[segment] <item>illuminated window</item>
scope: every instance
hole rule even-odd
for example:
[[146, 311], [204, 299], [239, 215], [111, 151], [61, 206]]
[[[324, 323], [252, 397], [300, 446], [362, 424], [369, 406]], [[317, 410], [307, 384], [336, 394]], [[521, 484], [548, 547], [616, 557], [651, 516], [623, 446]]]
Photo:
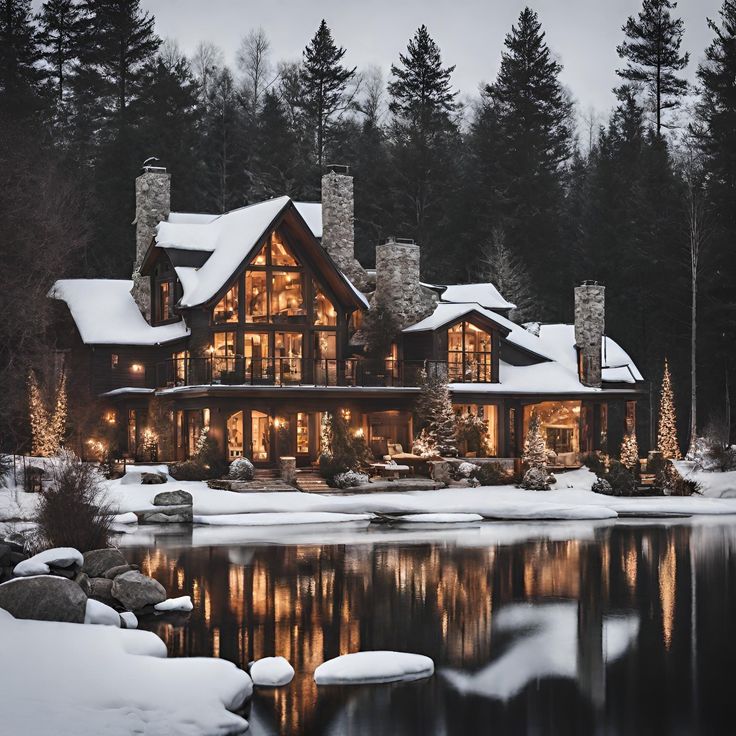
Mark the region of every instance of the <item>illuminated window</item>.
[[451, 382], [492, 382], [491, 335], [483, 330], [468, 322], [461, 322], [448, 329], [448, 377]]
[[314, 325], [323, 326], [333, 326], [337, 325], [337, 312], [332, 302], [324, 293], [318, 284], [313, 279], [313, 303]]
[[173, 370], [173, 377], [175, 382], [179, 385], [183, 384], [186, 380], [187, 373], [188, 351], [179, 351], [172, 354]]
[[111, 368], [115, 369], [118, 368], [119, 364], [119, 354], [113, 353], [111, 355]]
[[212, 368], [214, 378], [221, 378], [225, 372], [231, 372], [235, 370], [235, 364], [236, 348], [235, 346], [236, 332], [217, 332], [213, 334], [213, 363]]
[[245, 362], [246, 380], [259, 380], [267, 378], [271, 373], [271, 365], [269, 347], [269, 335], [266, 333], [245, 333], [244, 338], [244, 354]]
[[259, 462], [266, 462], [269, 460], [270, 436], [270, 424], [268, 415], [257, 411], [251, 411], [251, 456], [254, 461]]
[[246, 276], [245, 315], [246, 322], [268, 322], [268, 316], [267, 275], [265, 272], [255, 271], [247, 271]]
[[299, 264], [284, 242], [282, 237], [278, 232], [274, 232], [270, 237], [271, 253], [271, 264], [274, 266], [284, 266], [297, 267]]
[[[492, 405], [461, 404], [463, 405], [453, 405], [454, 412], [467, 420], [459, 423], [459, 438], [465, 453], [473, 453], [479, 457], [491, 457], [498, 456], [498, 406]], [[482, 428], [474, 427], [475, 421], [484, 426]]]
[[331, 331], [315, 331], [314, 336], [315, 380], [320, 384], [331, 385], [336, 385], [337, 377], [337, 342], [336, 333]]
[[303, 334], [297, 333], [276, 332], [275, 337], [274, 349], [275, 367], [280, 382], [298, 382], [302, 376]]
[[557, 454], [580, 453], [581, 401], [548, 401], [524, 406], [524, 434], [526, 438], [532, 414], [539, 416], [541, 430], [547, 449]]
[[157, 297], [157, 309], [156, 316], [158, 321], [166, 321], [175, 317], [173, 310], [173, 301], [174, 291], [173, 282], [169, 280], [158, 282]]
[[215, 323], [229, 323], [238, 322], [239, 315], [238, 312], [238, 295], [239, 289], [236, 283], [225, 295], [216, 306], [213, 313], [213, 319]]
[[230, 416], [227, 421], [227, 436], [228, 458], [232, 460], [243, 456], [244, 441], [243, 438], [243, 411], [238, 411]]
[[297, 415], [296, 437], [297, 453], [302, 454], [309, 454], [309, 415], [300, 411]]
[[305, 315], [306, 311], [303, 297], [302, 280], [300, 272], [280, 271], [273, 271], [271, 277], [271, 319], [293, 320]]
[[635, 431], [636, 427], [636, 401], [626, 401], [626, 429], [627, 433], [631, 433]]
[[128, 411], [128, 425], [127, 429], [128, 451], [130, 455], [135, 455], [136, 449], [137, 421], [136, 412], [133, 408]]

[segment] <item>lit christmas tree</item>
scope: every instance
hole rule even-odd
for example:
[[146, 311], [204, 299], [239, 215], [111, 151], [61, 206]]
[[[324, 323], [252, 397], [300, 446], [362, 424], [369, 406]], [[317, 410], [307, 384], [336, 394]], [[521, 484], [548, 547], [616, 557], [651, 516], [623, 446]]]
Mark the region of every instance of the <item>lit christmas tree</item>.
[[66, 373], [62, 372], [57, 389], [54, 412], [51, 418], [50, 426], [51, 440], [52, 446], [51, 451], [54, 455], [60, 450], [63, 445], [66, 433], [67, 409]]
[[453, 457], [458, 455], [456, 441], [456, 420], [452, 405], [448, 384], [446, 378], [438, 372], [434, 372], [429, 376], [423, 371], [421, 392], [417, 400], [416, 410], [420, 423], [424, 425], [427, 442], [434, 447], [439, 455]]
[[638, 444], [635, 429], [624, 436], [621, 446], [620, 453], [620, 463], [630, 470], [634, 471], [638, 469], [639, 463], [639, 455]]
[[35, 373], [30, 371], [28, 377], [28, 389], [29, 419], [31, 431], [31, 453], [35, 456], [45, 457], [51, 454], [50, 449], [51, 445], [50, 438], [48, 412], [44, 403]]
[[667, 360], [665, 358], [664, 372], [662, 380], [658, 427], [657, 448], [665, 459], [681, 459], [681, 453], [677, 442], [676, 415], [671, 377]]
[[547, 452], [544, 438], [541, 429], [541, 422], [539, 416], [533, 412], [529, 423], [529, 427], [525, 441], [522, 459], [525, 464], [530, 468], [546, 468]]

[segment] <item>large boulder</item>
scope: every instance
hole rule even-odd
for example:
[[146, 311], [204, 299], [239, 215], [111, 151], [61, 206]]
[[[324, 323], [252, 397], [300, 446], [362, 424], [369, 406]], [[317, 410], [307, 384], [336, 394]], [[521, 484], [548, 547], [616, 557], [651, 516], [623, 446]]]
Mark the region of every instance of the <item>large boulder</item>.
[[167, 481], [167, 476], [161, 473], [155, 473], [145, 472], [141, 474], [141, 484], [146, 485], [161, 484], [165, 484]]
[[88, 579], [89, 593], [89, 597], [112, 606], [118, 605], [112, 594], [112, 580], [102, 577], [97, 577]]
[[158, 507], [165, 506], [169, 506], [192, 505], [193, 501], [192, 493], [182, 490], [175, 490], [171, 491], [167, 491], [156, 494], [153, 500], [153, 505]]
[[130, 571], [117, 576], [112, 582], [111, 595], [116, 599], [127, 609], [131, 611], [138, 611], [147, 606], [163, 602], [167, 597], [166, 590], [159, 582], [136, 571]]
[[136, 565], [127, 564], [125, 565], [121, 565], [111, 568], [105, 572], [104, 577], [112, 580], [119, 575], [126, 572], [139, 570], [139, 567]]
[[84, 560], [82, 570], [85, 573], [91, 578], [102, 577], [106, 571], [114, 567], [127, 564], [127, 561], [119, 550], [112, 548], [92, 550], [84, 553]]
[[169, 523], [192, 523], [193, 519], [193, 507], [190, 505], [181, 505], [177, 506], [157, 506], [155, 510], [146, 511], [139, 513], [139, 523], [144, 524], [148, 523], [152, 524]]
[[43, 575], [44, 576], [28, 577], [14, 579], [0, 585], [0, 607], [12, 614], [14, 618], [77, 623], [83, 623], [85, 619], [87, 597], [79, 586], [74, 581], [59, 577]]

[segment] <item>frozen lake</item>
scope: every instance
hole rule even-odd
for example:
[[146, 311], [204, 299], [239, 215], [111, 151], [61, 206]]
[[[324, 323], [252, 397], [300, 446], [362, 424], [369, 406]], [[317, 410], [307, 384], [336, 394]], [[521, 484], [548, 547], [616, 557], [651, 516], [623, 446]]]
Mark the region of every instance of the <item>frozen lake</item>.
[[[590, 734], [727, 733], [736, 716], [732, 669], [736, 656], [736, 518], [722, 517], [687, 520], [618, 522], [475, 523], [459, 529], [369, 527], [365, 524], [292, 528], [198, 528], [182, 533], [145, 528], [124, 537], [125, 553], [166, 586], [171, 596], [190, 594], [196, 607], [185, 625], [153, 622], [150, 626], [167, 642], [171, 655], [214, 655], [244, 666], [253, 659], [280, 654], [297, 670], [292, 684], [275, 690], [257, 689], [248, 715], [253, 735], [450, 736], [474, 734]], [[312, 672], [325, 660], [344, 653], [387, 648], [428, 655], [435, 660], [436, 674], [429, 680], [403, 684], [342, 687], [315, 685]]]

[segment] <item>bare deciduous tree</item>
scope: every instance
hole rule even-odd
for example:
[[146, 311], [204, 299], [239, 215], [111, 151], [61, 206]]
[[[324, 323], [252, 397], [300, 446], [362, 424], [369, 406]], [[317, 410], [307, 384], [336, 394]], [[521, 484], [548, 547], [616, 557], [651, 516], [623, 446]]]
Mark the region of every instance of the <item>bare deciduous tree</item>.
[[224, 65], [224, 58], [221, 49], [213, 43], [202, 41], [198, 45], [192, 57], [192, 67], [196, 78], [200, 86], [200, 98], [206, 105], [213, 80]]
[[274, 71], [270, 58], [270, 43], [263, 29], [259, 28], [250, 31], [247, 35], [242, 38], [237, 54], [237, 62], [238, 68], [243, 76], [243, 93], [246, 108], [251, 118], [255, 119], [262, 103], [262, 97], [266, 90], [270, 88], [278, 78], [278, 73]]

